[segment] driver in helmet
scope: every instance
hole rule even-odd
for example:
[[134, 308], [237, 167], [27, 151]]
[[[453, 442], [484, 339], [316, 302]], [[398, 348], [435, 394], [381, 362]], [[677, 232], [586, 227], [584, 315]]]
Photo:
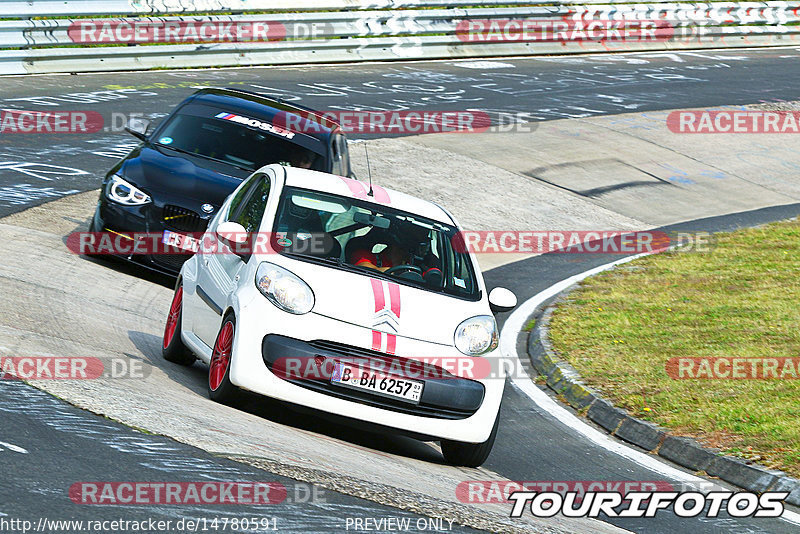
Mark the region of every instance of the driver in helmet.
[[407, 224], [395, 231], [389, 231], [384, 239], [378, 241], [378, 243], [384, 242], [387, 246], [377, 254], [365, 248], [359, 248], [352, 253], [350, 260], [351, 264], [384, 272], [399, 265], [414, 265], [414, 253], [420, 242], [425, 240], [422, 234], [426, 234], [427, 230], [414, 226], [416, 225]]
[[350, 263], [354, 265], [368, 268], [384, 272], [393, 267], [400, 265], [408, 264], [411, 260], [410, 255], [408, 251], [395, 244], [390, 244], [377, 254], [365, 249], [359, 249], [353, 252]]

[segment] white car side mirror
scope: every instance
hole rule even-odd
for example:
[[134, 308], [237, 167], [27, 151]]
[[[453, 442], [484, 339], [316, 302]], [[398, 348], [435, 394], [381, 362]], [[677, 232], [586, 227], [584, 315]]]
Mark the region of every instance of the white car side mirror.
[[230, 243], [241, 244], [247, 242], [247, 233], [245, 228], [241, 224], [231, 221], [227, 221], [218, 225], [216, 233], [219, 238]]
[[216, 232], [218, 239], [230, 247], [233, 254], [239, 256], [245, 263], [250, 255], [240, 251], [239, 245], [247, 243], [248, 239], [248, 235], [246, 230], [241, 224], [231, 221], [227, 221], [218, 225]]
[[496, 287], [490, 291], [488, 298], [491, 311], [495, 313], [507, 312], [512, 310], [517, 304], [517, 299], [513, 292], [503, 287]]

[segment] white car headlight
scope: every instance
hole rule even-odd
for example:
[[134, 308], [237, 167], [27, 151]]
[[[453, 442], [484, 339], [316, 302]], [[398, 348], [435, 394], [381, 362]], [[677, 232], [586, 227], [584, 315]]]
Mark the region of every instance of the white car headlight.
[[495, 349], [498, 344], [498, 336], [496, 324], [493, 317], [487, 315], [473, 317], [464, 321], [456, 328], [454, 336], [455, 344], [456, 348], [463, 353], [472, 356], [482, 354]]
[[106, 185], [105, 194], [109, 199], [124, 205], [141, 205], [151, 202], [150, 197], [136, 187], [117, 175], [113, 175]]
[[255, 281], [260, 292], [279, 308], [290, 313], [300, 315], [310, 312], [315, 302], [313, 291], [302, 279], [286, 269], [268, 262], [262, 262], [257, 269]]

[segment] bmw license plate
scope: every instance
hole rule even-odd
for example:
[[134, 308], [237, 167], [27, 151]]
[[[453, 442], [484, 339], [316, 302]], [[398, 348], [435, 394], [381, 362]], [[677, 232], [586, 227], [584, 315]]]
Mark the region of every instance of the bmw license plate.
[[166, 230], [163, 232], [162, 243], [184, 250], [195, 252], [199, 249], [199, 241], [192, 236]]
[[395, 398], [412, 403], [419, 403], [423, 388], [424, 382], [389, 375], [367, 368], [351, 365], [341, 362], [334, 362], [334, 371], [331, 377], [331, 384], [362, 390], [379, 395]]

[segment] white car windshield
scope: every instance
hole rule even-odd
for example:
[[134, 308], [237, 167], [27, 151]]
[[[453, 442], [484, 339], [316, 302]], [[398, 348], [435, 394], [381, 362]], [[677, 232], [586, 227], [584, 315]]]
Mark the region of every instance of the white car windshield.
[[458, 244], [458, 230], [454, 227], [410, 213], [349, 198], [297, 188], [286, 187], [274, 224], [273, 245], [282, 253], [293, 257], [379, 277], [387, 277], [401, 283], [476, 301], [480, 296], [471, 259]]

